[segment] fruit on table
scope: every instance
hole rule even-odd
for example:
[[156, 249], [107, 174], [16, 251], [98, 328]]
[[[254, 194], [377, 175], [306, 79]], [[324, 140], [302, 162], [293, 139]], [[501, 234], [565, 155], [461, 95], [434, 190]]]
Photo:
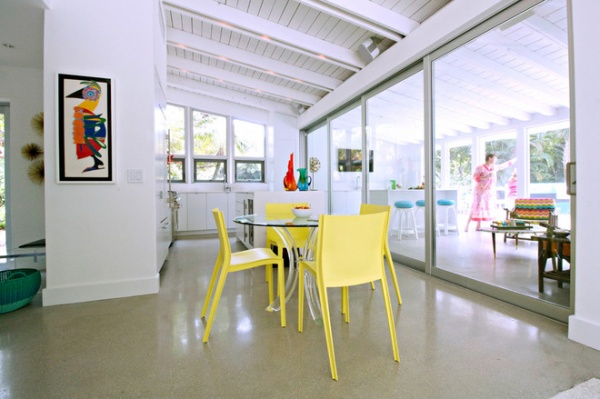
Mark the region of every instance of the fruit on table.
[[294, 209], [310, 209], [310, 207], [308, 206], [302, 205], [304, 206], [295, 206]]

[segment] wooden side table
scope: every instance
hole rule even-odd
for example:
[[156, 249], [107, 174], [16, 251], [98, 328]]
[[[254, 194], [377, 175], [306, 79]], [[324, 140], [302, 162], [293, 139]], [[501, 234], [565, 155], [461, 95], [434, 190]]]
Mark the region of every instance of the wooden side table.
[[[563, 270], [563, 260], [570, 262], [570, 240], [567, 238], [550, 237], [539, 235], [532, 238], [538, 241], [538, 288], [539, 292], [543, 292], [544, 288], [544, 278], [552, 279], [557, 281], [560, 289], [563, 283], [570, 283], [570, 269]], [[552, 260], [552, 270], [546, 272], [546, 266], [548, 258]]]

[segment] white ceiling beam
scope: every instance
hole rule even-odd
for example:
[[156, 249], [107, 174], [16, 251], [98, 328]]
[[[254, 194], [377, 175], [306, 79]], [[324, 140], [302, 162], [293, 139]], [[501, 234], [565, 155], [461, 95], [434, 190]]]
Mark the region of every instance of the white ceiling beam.
[[404, 37], [420, 26], [420, 23], [396, 13], [386, 8], [380, 6], [373, 2], [366, 0], [319, 0], [320, 3], [324, 3], [346, 12], [352, 15], [357, 16], [373, 24], [398, 33]]
[[235, 91], [205, 83], [172, 75], [167, 75], [167, 86], [170, 88], [204, 96], [214, 98], [269, 111], [274, 111], [294, 115], [290, 105], [277, 102], [257, 96], [253, 96], [250, 102], [247, 94]]
[[217, 81], [239, 86], [258, 93], [263, 93], [305, 105], [311, 106], [321, 99], [319, 96], [304, 93], [261, 80], [239, 74], [234, 72], [228, 71], [171, 55], [167, 55], [167, 66], [193, 74], [206, 77]]
[[523, 21], [524, 24], [537, 31], [544, 36], [550, 39], [565, 50], [568, 49], [568, 44], [567, 40], [568, 36], [565, 32], [554, 24], [542, 17], [535, 15]]
[[[401, 40], [403, 36], [391, 29], [384, 27], [377, 23], [374, 23], [362, 17], [362, 15], [349, 12], [330, 5], [325, 2], [316, 0], [295, 0], [298, 2], [324, 13], [369, 31], [397, 42]], [[381, 9], [390, 13], [390, 11], [380, 6]]]
[[187, 50], [206, 55], [246, 68], [255, 70], [262, 73], [269, 73], [279, 77], [322, 90], [330, 92], [341, 84], [341, 80], [333, 78], [308, 70], [275, 60], [247, 51], [202, 37], [172, 28], [168, 28], [167, 33], [167, 43]]
[[534, 65], [535, 67], [544, 71], [555, 79], [562, 80], [568, 79], [568, 67], [560, 65], [547, 58], [542, 56], [517, 42], [509, 39], [497, 31], [491, 31], [476, 40], [479, 42], [485, 43], [487, 47], [495, 49], [499, 53], [513, 56], [528, 64]]
[[203, 19], [227, 29], [241, 33], [294, 51], [356, 72], [363, 68], [366, 64], [359, 56], [357, 52], [351, 50], [277, 24], [270, 21], [212, 1], [178, 0], [170, 0], [164, 3], [165, 8], [198, 19]]

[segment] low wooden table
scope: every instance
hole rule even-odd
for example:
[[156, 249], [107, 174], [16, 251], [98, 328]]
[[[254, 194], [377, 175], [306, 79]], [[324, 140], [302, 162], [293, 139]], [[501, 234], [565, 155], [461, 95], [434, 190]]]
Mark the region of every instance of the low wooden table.
[[[501, 228], [487, 227], [483, 227], [478, 231], [489, 233], [491, 233], [492, 237], [493, 250], [494, 258], [496, 258], [496, 234], [523, 234], [532, 235], [545, 234], [546, 229], [543, 229], [536, 226], [532, 226], [534, 227], [526, 229], [520, 228]], [[515, 245], [518, 247], [518, 238]]]

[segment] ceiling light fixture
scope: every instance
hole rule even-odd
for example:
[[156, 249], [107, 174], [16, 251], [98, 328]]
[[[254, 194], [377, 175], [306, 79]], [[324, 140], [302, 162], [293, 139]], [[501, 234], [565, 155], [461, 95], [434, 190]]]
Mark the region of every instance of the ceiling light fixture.
[[15, 46], [9, 43], [3, 43], [3, 46], [10, 49], [14, 49], [15, 47]]

